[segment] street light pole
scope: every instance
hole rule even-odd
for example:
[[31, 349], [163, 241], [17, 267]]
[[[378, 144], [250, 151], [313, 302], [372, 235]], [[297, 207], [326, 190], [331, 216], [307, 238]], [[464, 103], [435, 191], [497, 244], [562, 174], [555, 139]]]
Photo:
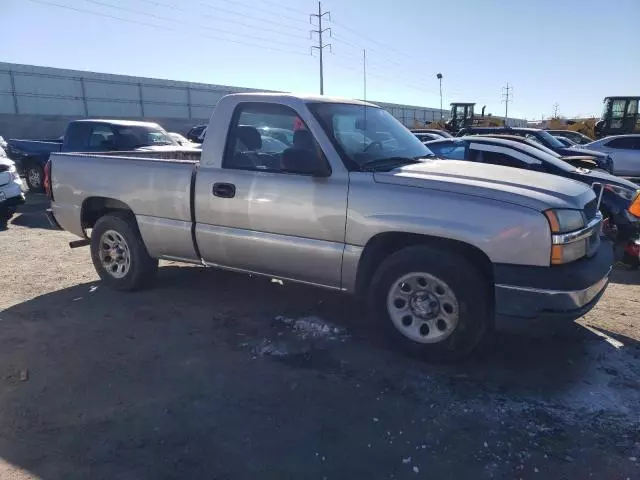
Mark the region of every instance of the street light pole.
[[439, 81], [440, 97], [440, 120], [443, 120], [443, 107], [442, 88], [442, 81], [443, 75], [439, 72], [436, 76]]

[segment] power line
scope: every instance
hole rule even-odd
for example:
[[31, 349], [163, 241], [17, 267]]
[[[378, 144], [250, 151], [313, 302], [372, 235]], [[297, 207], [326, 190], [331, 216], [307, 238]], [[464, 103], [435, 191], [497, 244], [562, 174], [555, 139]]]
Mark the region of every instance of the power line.
[[[301, 21], [300, 17], [295, 17], [275, 12], [271, 10], [257, 6], [253, 4], [251, 5], [241, 2], [237, 0], [219, 0], [226, 3], [231, 4], [235, 6], [240, 6], [249, 9], [253, 11], [258, 11], [270, 15], [288, 19], [294, 21]], [[216, 6], [210, 5], [211, 8], [217, 8]], [[268, 3], [263, 1], [262, 3]], [[304, 15], [308, 15], [305, 12]], [[204, 3], [203, 1], [199, 3]]]
[[92, 15], [104, 18], [107, 18], [124, 22], [153, 28], [164, 31], [170, 30], [181, 34], [211, 39], [224, 42], [253, 47], [307, 57], [309, 53], [303, 53], [299, 51], [286, 50], [268, 45], [259, 44], [237, 40], [211, 35], [199, 33], [195, 35], [192, 31], [186, 32], [170, 27], [126, 18], [99, 12], [87, 10], [43, 0], [27, 0], [32, 2], [44, 5], [56, 7], [65, 9], [79, 13]]
[[[217, 6], [213, 6], [203, 1], [198, 2], [206, 8], [211, 9], [217, 11], [225, 12], [232, 15], [239, 16], [245, 18], [250, 18], [262, 22], [268, 21], [270, 24], [277, 25], [294, 30], [301, 32], [307, 33], [307, 29], [302, 27], [294, 27], [289, 23], [285, 23], [277, 22], [271, 19], [267, 20], [263, 18], [253, 16], [249, 15], [245, 12], [239, 12], [227, 9], [223, 7]], [[150, 2], [155, 0], [142, 0], [144, 1], [148, 1]], [[302, 23], [302, 20], [297, 20], [301, 23]]]
[[323, 55], [324, 48], [329, 47], [331, 50], [331, 44], [323, 44], [323, 35], [327, 30], [331, 36], [331, 28], [322, 29], [322, 21], [325, 16], [330, 19], [330, 11], [322, 12], [321, 2], [318, 0], [318, 14], [310, 14], [310, 23], [313, 24], [313, 19], [316, 18], [318, 23], [317, 30], [313, 30], [309, 33], [312, 39], [314, 33], [318, 35], [318, 45], [310, 47], [312, 52], [316, 48], [319, 53], [319, 62], [320, 84], [320, 95], [324, 95], [324, 88]]
[[[366, 36], [350, 28], [345, 25], [334, 20], [331, 20], [331, 23], [336, 26], [338, 26], [354, 35], [362, 38], [370, 42], [372, 42], [383, 48], [384, 48], [393, 52], [397, 55], [403, 56], [409, 60], [415, 63], [415, 57], [393, 48], [375, 39]], [[368, 50], [372, 50], [372, 48], [368, 48]]]
[[[269, 31], [277, 34], [296, 38], [300, 38], [302, 36], [288, 33], [278, 29], [264, 27], [265, 20], [261, 18], [249, 15], [245, 13], [240, 13], [220, 7], [216, 7], [215, 10], [255, 21], [261, 23], [260, 26], [248, 24], [237, 20], [219, 17], [204, 13], [198, 14], [200, 16], [212, 19], [244, 26], [250, 28], [258, 28], [264, 31]], [[155, 0], [139, 0], [139, 1], [169, 9], [174, 9], [181, 12], [189, 13], [193, 13], [191, 10]], [[269, 24], [284, 26], [284, 27], [306, 33], [307, 29], [296, 28], [269, 20]], [[210, 5], [200, 2], [204, 6], [208, 8], [212, 8]]]
[[[182, 24], [192, 28], [194, 27], [193, 22], [178, 19], [159, 15], [129, 8], [105, 3], [99, 0], [83, 0], [83, 1], [110, 8], [116, 9], [120, 11], [128, 12], [169, 22]], [[218, 32], [266, 42], [277, 44], [289, 47], [292, 46], [296, 46], [290, 43], [244, 34], [218, 28], [213, 29], [204, 27], [199, 27], [205, 30]]]

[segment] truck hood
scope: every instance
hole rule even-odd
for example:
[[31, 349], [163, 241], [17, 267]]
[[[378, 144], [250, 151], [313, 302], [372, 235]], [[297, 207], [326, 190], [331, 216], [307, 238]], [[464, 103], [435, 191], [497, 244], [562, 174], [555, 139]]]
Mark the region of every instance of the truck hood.
[[434, 159], [402, 167], [386, 172], [376, 172], [374, 176], [375, 182], [436, 190], [481, 197], [518, 205], [540, 211], [552, 208], [582, 209], [585, 204], [596, 196], [588, 186], [576, 181], [553, 175], [500, 166], [462, 161]]

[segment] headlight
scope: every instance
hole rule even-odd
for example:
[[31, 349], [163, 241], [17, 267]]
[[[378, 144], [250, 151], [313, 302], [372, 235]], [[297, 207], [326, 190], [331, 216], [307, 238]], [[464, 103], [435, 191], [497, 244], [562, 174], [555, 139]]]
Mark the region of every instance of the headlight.
[[20, 183], [21, 183], [21, 179], [20, 176], [17, 171], [15, 164], [11, 165], [10, 165], [8, 169], [9, 174], [10, 174], [15, 182]]
[[610, 184], [605, 184], [604, 187], [607, 190], [625, 199], [625, 200], [632, 201], [638, 195], [638, 191], [616, 185]]
[[632, 202], [628, 210], [631, 214], [637, 217], [640, 217], [640, 190], [639, 190], [635, 192], [635, 196], [632, 198]]
[[585, 220], [581, 210], [559, 209], [557, 210], [548, 210], [544, 212], [549, 222], [552, 234], [556, 234], [565, 233], [581, 229], [585, 226]]

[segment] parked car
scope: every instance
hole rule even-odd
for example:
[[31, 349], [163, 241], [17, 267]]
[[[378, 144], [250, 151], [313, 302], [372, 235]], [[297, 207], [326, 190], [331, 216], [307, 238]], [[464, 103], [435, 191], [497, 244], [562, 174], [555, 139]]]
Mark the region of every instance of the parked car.
[[481, 137], [498, 138], [513, 141], [530, 146], [557, 158], [578, 168], [585, 168], [590, 170], [595, 169], [599, 169], [598, 164], [595, 157], [588, 155], [579, 155], [576, 151], [576, 154], [569, 156], [563, 156], [546, 147], [537, 141], [530, 138], [522, 137], [516, 135], [496, 134], [486, 134]]
[[640, 226], [640, 218], [629, 212], [635, 202], [640, 210], [639, 186], [627, 180], [612, 175], [603, 171], [578, 168], [557, 157], [521, 142], [486, 136], [469, 136], [429, 142], [425, 145], [437, 156], [445, 158], [497, 165], [543, 172], [581, 182], [590, 187], [597, 182], [596, 193], [603, 187], [601, 210], [604, 216], [618, 227], [622, 239], [628, 239], [637, 232]]
[[[343, 291], [366, 299], [373, 319], [394, 339], [413, 352], [447, 357], [468, 352], [494, 324], [497, 315], [512, 322], [542, 318], [572, 321], [595, 306], [607, 285], [612, 262], [612, 247], [600, 238], [601, 220], [594, 191], [581, 183], [538, 172], [446, 160], [424, 161], [431, 152], [392, 115], [372, 104], [320, 96], [297, 96], [289, 94], [236, 94], [223, 97], [216, 106], [200, 162], [122, 158], [115, 155], [95, 155], [90, 163], [75, 153], [53, 153], [48, 168], [52, 216], [63, 228], [84, 239], [73, 245], [90, 244], [94, 266], [105, 284], [122, 291], [145, 287], [152, 280], [161, 258], [234, 270]], [[258, 126], [298, 125], [291, 145], [278, 152], [261, 153], [262, 141]], [[341, 142], [353, 134], [363, 135], [367, 142]], [[138, 152], [152, 158], [152, 152]]]
[[37, 191], [43, 191], [44, 167], [49, 157], [52, 152], [90, 152], [158, 149], [177, 146], [165, 130], [157, 123], [121, 120], [84, 119], [70, 122], [63, 137], [54, 141], [27, 140], [11, 139], [7, 142], [7, 152], [10, 158], [15, 161], [21, 174], [26, 177], [26, 181], [30, 190]]
[[293, 141], [294, 131], [289, 129], [274, 127], [266, 127], [257, 127], [264, 140], [264, 136], [270, 137], [279, 141], [283, 143], [288, 146], [292, 145]]
[[606, 137], [602, 139], [594, 141], [584, 146], [590, 150], [601, 152], [610, 156], [613, 161], [613, 170], [616, 175], [635, 177], [640, 177], [640, 134], [630, 134], [628, 135], [623, 135]]
[[186, 136], [189, 140], [195, 143], [200, 143], [202, 142], [201, 137], [201, 135], [206, 128], [206, 125], [196, 125], [190, 129]]
[[191, 141], [182, 135], [176, 132], [168, 132], [168, 134], [175, 143], [182, 146], [195, 146], [195, 143]]
[[598, 167], [612, 173], [612, 162], [610, 157], [606, 154], [596, 151], [583, 148], [572, 147], [570, 148], [566, 147], [552, 135], [548, 131], [539, 129], [519, 127], [468, 127], [460, 130], [456, 136], [460, 137], [468, 135], [489, 134], [504, 134], [515, 135], [529, 138], [536, 141], [560, 155], [564, 156], [581, 155], [586, 155], [594, 157], [597, 161]]
[[551, 135], [556, 136], [561, 136], [567, 138], [575, 143], [579, 145], [585, 145], [588, 143], [592, 143], [593, 139], [579, 132], [568, 130], [547, 130]]
[[444, 138], [450, 138], [454, 137], [448, 131], [432, 128], [422, 128], [420, 129], [411, 129], [410, 131], [415, 134], [418, 133], [427, 133], [437, 135]]
[[566, 147], [571, 147], [577, 145], [576, 143], [569, 139], [565, 137], [557, 135], [554, 135], [554, 137], [558, 140]]
[[24, 203], [25, 199], [23, 189], [23, 183], [18, 173], [14, 162], [7, 157], [3, 146], [5, 143], [0, 136], [0, 224], [10, 219], [15, 212], [17, 206]]
[[433, 133], [421, 132], [415, 133], [414, 131], [414, 134], [418, 139], [424, 143], [429, 141], [442, 139], [446, 137], [444, 137]]

